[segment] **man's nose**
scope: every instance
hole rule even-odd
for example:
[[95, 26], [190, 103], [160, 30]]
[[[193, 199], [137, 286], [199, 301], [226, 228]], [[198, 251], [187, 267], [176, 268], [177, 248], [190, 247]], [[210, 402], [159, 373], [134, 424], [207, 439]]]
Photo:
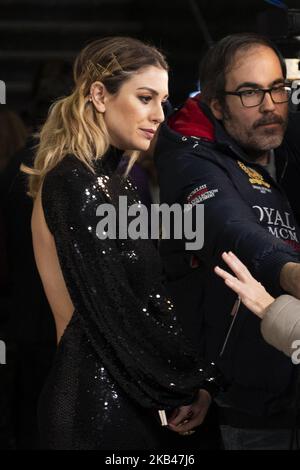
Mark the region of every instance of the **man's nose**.
[[273, 111], [275, 108], [275, 104], [273, 101], [270, 91], [266, 91], [263, 100], [260, 106], [260, 109], [265, 112], [266, 111]]

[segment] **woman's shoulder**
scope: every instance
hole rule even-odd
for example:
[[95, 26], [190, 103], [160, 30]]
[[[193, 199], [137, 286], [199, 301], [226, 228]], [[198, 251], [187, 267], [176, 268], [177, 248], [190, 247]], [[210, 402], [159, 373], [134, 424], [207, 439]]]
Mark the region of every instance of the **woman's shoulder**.
[[70, 188], [76, 189], [80, 189], [87, 182], [92, 180], [95, 176], [91, 169], [88, 168], [86, 164], [81, 161], [75, 156], [71, 154], [68, 154], [50, 170], [47, 173], [44, 179], [43, 187], [50, 190], [66, 189], [70, 190]]
[[[89, 194], [89, 190], [94, 186], [95, 178], [95, 174], [83, 163], [79, 159], [72, 155], [67, 155], [45, 175], [41, 189], [41, 201], [45, 217], [49, 228], [52, 233], [54, 232], [54, 227], [57, 226], [58, 220], [62, 221], [62, 218], [70, 218], [71, 214], [80, 214], [83, 209], [87, 209], [87, 199], [86, 195]], [[97, 193], [97, 201], [101, 200], [101, 195]], [[90, 204], [88, 204], [91, 211]]]
[[63, 176], [67, 177], [76, 174], [80, 173], [81, 175], [88, 174], [92, 174], [92, 172], [87, 166], [87, 165], [74, 155], [68, 154], [61, 160], [47, 173], [47, 177], [56, 177]]
[[59, 211], [68, 212], [70, 208], [80, 210], [80, 208], [83, 204], [84, 196], [86, 189], [92, 186], [95, 180], [95, 176], [89, 168], [77, 158], [73, 155], [67, 155], [58, 163], [52, 169], [48, 171], [44, 178], [41, 189], [41, 197], [44, 213], [48, 214]]

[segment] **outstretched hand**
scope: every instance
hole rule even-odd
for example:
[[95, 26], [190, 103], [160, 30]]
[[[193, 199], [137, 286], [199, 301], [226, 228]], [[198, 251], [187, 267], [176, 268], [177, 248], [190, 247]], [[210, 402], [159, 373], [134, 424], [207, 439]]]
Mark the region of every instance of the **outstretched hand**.
[[227, 253], [225, 252], [221, 255], [224, 261], [237, 277], [232, 275], [218, 266], [214, 268], [215, 273], [224, 279], [226, 285], [239, 295], [240, 298], [244, 305], [255, 314], [261, 318], [263, 318], [266, 308], [275, 300], [265, 289], [250, 273], [244, 264], [231, 252]]

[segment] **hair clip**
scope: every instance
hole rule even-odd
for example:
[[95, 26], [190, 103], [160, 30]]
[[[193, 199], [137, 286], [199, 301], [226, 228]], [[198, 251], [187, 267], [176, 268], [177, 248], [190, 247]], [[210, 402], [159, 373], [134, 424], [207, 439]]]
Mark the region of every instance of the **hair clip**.
[[87, 66], [88, 71], [93, 79], [96, 79], [101, 80], [106, 77], [111, 76], [115, 73], [119, 71], [123, 71], [123, 70], [116, 57], [115, 54], [111, 54], [112, 57], [111, 61], [108, 63], [106, 67], [105, 67], [98, 63], [94, 64], [92, 61], [88, 61]]

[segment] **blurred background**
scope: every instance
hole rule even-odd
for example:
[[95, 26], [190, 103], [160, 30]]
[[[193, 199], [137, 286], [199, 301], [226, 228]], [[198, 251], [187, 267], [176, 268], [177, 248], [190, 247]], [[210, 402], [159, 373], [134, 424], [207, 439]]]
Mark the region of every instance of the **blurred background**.
[[286, 57], [293, 58], [300, 58], [300, 0], [245, 0], [241, 1], [231, 0], [56, 0], [0, 0], [0, 79], [5, 81], [7, 88], [7, 102], [10, 107], [22, 113], [25, 119], [29, 120], [31, 114], [37, 112], [33, 108], [38, 106], [55, 92], [59, 95], [65, 91], [68, 78], [68, 67], [79, 50], [88, 42], [98, 37], [109, 35], [128, 35], [151, 41], [165, 52], [171, 66], [171, 93], [172, 101], [178, 104], [193, 90], [197, 88], [198, 65], [202, 55], [211, 43], [230, 33], [248, 31], [255, 31], [263, 33], [274, 39]]

